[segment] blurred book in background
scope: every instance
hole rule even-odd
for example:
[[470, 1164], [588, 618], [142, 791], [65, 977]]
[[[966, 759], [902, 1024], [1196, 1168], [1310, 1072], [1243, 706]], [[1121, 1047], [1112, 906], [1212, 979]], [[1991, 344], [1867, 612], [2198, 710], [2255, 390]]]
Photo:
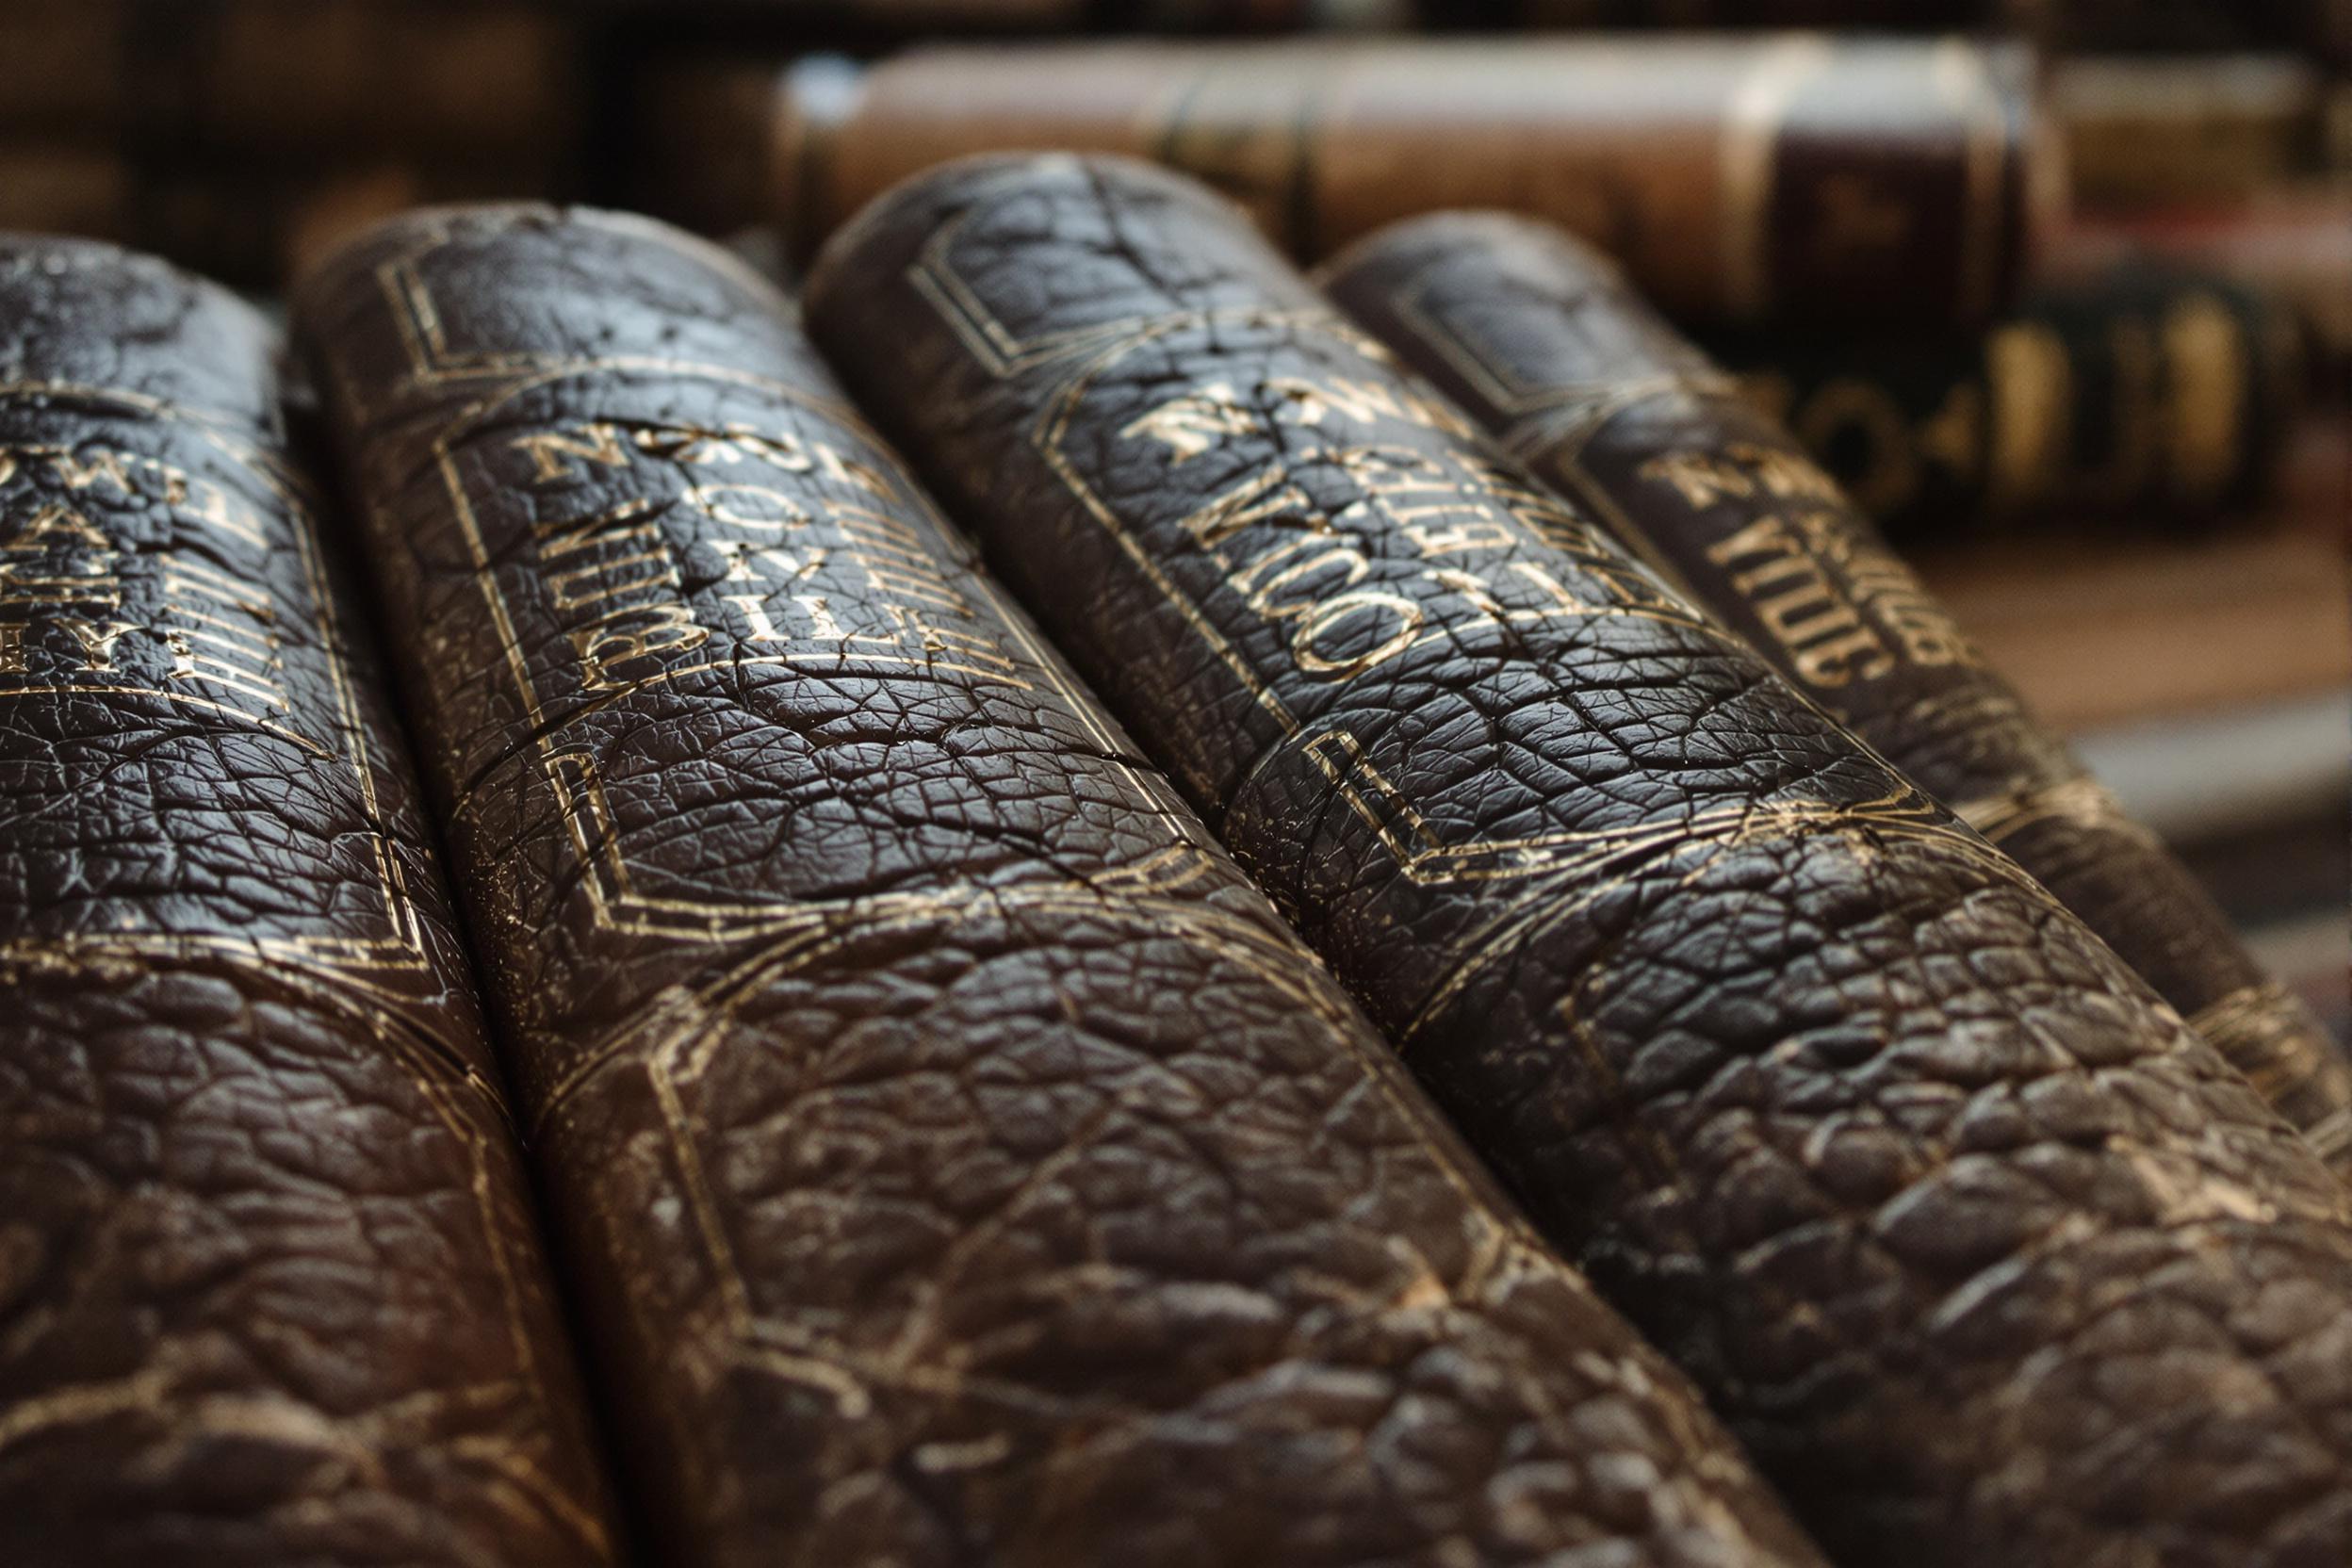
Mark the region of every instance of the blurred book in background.
[[2288, 446], [2278, 498], [2267, 512], [2230, 519], [2197, 539], [2005, 536], [1997, 548], [1952, 544], [1918, 554], [1919, 569], [1995, 666], [2075, 743], [2089, 766], [2138, 818], [2159, 832], [2205, 881], [2268, 968], [2326, 1018], [2340, 1038], [2352, 1039], [2352, 931], [2345, 906], [2352, 874], [2352, 581], [2346, 571], [2346, 519], [2352, 505], [2352, 415], [2310, 419]]

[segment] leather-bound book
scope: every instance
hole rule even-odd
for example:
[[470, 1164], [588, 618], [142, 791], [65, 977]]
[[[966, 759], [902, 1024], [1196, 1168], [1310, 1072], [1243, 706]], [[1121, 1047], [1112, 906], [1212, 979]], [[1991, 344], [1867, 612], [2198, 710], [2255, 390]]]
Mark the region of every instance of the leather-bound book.
[[[2324, 178], [2268, 189], [2253, 200], [2201, 204], [2191, 204], [2099, 214], [2072, 213], [2052, 234], [2050, 248], [2036, 267], [2040, 286], [2069, 291], [2096, 288], [2099, 280], [2135, 266], [2223, 277], [2291, 312], [2302, 329], [2309, 384], [2315, 399], [2335, 404], [2352, 403], [2352, 181]], [[2352, 85], [2346, 85], [2344, 125], [2352, 138]], [[2352, 172], [2352, 152], [2345, 153], [2340, 167]]]
[[813, 335], [1096, 688], [1157, 756], [1552, 1236], [1698, 1381], [1833, 1557], [1854, 1564], [2070, 1568], [2100, 1560], [2265, 1568], [2328, 1560], [2352, 1541], [2352, 1194], [2230, 1067], [2042, 888], [1775, 676], [1345, 320], [1229, 206], [1194, 184], [1138, 162], [1048, 156], [974, 160], [901, 187], [840, 235], [810, 273], [804, 303]]
[[2192, 875], [2113, 798], [1984, 662], [1963, 632], [1798, 444], [1740, 397], [1734, 384], [1634, 295], [1608, 261], [1552, 227], [1499, 215], [1442, 215], [1401, 224], [1356, 246], [1324, 274], [1325, 286], [1354, 318], [1472, 415], [1539, 476], [1770, 661], [1784, 677], [2019, 862], [2135, 969], [2343, 1170], [2352, 1171], [2352, 1065], [2311, 1014], [2262, 973]]
[[467, 0], [461, 4], [403, 4], [379, 0], [10, 0], [0, 11], [0, 128], [12, 137], [51, 140], [103, 139], [122, 147], [175, 159], [201, 154], [237, 159], [443, 155], [459, 163], [547, 161], [568, 148], [585, 119], [589, 81], [578, 26], [529, 0]]
[[747, 215], [763, 205], [806, 250], [891, 182], [955, 156], [997, 150], [1060, 149], [1146, 155], [1212, 183], [1241, 201], [1282, 245], [1315, 257], [1396, 218], [1469, 204], [1528, 210], [1610, 247], [1659, 302], [1694, 318], [1983, 320], [2005, 304], [2021, 255], [2050, 197], [2050, 147], [2039, 130], [2023, 51], [1955, 41], [1838, 40], [1808, 34], [1757, 38], [1671, 36], [1352, 42], [944, 46], [911, 51], [865, 69], [821, 57], [798, 64], [764, 93], [693, 88], [710, 114], [682, 122], [670, 160], [702, 187], [732, 161]]
[[1741, 378], [1756, 405], [1792, 432], [1851, 498], [1894, 536], [1916, 539], [2000, 525], [2182, 531], [2206, 528], [2263, 499], [2276, 479], [2281, 441], [2307, 398], [2306, 342], [2295, 318], [2275, 299], [2221, 276], [2167, 267], [2131, 267], [2039, 287], [1989, 333], [1727, 334], [1707, 337], [1708, 351]]
[[5, 237], [0, 253], [0, 1560], [10, 1564], [271, 1568], [291, 1564], [559, 1567], [613, 1561], [612, 1530], [514, 1135], [404, 753], [316, 495], [291, 463], [264, 323], [236, 298], [153, 261], [90, 241]]
[[2311, 61], [2295, 54], [2206, 54], [2179, 56], [2091, 56], [2062, 61], [2050, 72], [2050, 109], [2064, 140], [2069, 188], [2075, 204], [2091, 208], [2196, 200], [2239, 201], [2316, 168], [2322, 155], [2326, 75]]
[[1529, 1232], [1447, 1135], [1338, 987], [970, 557], [847, 405], [776, 296], [723, 253], [641, 220], [531, 207], [415, 214], [374, 231], [315, 275], [297, 300], [298, 334], [321, 378], [461, 883], [515, 1054], [522, 1103], [650, 1549], [678, 1564], [1438, 1564], [1815, 1565], [1819, 1561], [1685, 1383]]

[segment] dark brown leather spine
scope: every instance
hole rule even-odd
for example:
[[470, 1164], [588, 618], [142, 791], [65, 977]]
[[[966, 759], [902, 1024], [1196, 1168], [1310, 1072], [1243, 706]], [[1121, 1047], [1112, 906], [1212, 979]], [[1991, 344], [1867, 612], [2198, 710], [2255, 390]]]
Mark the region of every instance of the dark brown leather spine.
[[464, 166], [547, 162], [570, 145], [585, 119], [589, 86], [580, 24], [529, 0], [468, 0], [463, 4], [400, 4], [376, 0], [12, 0], [0, 10], [0, 127], [35, 145], [93, 143], [136, 152], [150, 169], [192, 159], [280, 160], [302, 168], [318, 159], [441, 157]]
[[1500, 215], [1445, 215], [1400, 224], [1337, 257], [1322, 280], [1343, 307], [1477, 418], [1530, 468], [1763, 654], [1790, 681], [2030, 871], [2149, 982], [2342, 1170], [2352, 1169], [2352, 1066], [2315, 1018], [2262, 972], [2193, 876], [2095, 780], [1999, 677], [1863, 516], [1784, 430], [1748, 405], [1721, 372], [1634, 295], [1608, 262], [1554, 228]]
[[2059, 1568], [2133, 1560], [2244, 1568], [2329, 1560], [2352, 1544], [2352, 1199], [2302, 1140], [2050, 895], [1658, 581], [1343, 319], [1225, 204], [1187, 181], [1121, 159], [980, 159], [902, 187], [841, 235], [808, 280], [808, 319], [867, 406], [899, 434], [1088, 677], [1157, 754], [1549, 1232], [1697, 1379], [1832, 1553], [1852, 1562]]
[[1760, 39], [1676, 37], [1233, 45], [1133, 43], [1054, 48], [963, 46], [919, 50], [879, 63], [848, 87], [838, 65], [797, 69], [776, 105], [772, 166], [789, 227], [809, 247], [890, 184], [941, 161], [980, 152], [1056, 149], [1147, 155], [1226, 189], [1294, 254], [1320, 255], [1399, 217], [1468, 204], [1521, 209], [1567, 225], [1618, 253], [1650, 294], [1682, 314], [1740, 320], [1819, 317], [1981, 321], [2006, 302], [2027, 237], [2050, 192], [2025, 54], [1979, 44], [1789, 36]]
[[2276, 487], [2286, 436], [2304, 411], [2306, 368], [2300, 323], [2275, 297], [2212, 273], [2130, 264], [2075, 282], [2040, 286], [1987, 333], [1709, 334], [1707, 350], [1740, 378], [1752, 401], [1791, 431], [1855, 503], [1897, 540], [1931, 539], [2007, 526], [2043, 531], [2097, 524], [2141, 532], [2196, 531], [2262, 503]]
[[235, 298], [152, 261], [89, 241], [0, 238], [0, 1560], [29, 1565], [570, 1565], [612, 1561], [611, 1526], [513, 1135], [397, 729], [380, 696], [312, 493], [289, 463], [264, 324]]
[[1210, 837], [982, 576], [840, 395], [773, 293], [720, 253], [640, 220], [483, 208], [396, 220], [313, 279], [297, 319], [330, 398], [463, 884], [517, 1053], [524, 1101], [652, 1541], [670, 1561], [702, 1564], [1446, 1563], [1811, 1564], [1818, 1561], [1684, 1383], [1525, 1230], [1389, 1062], [1380, 1040]]

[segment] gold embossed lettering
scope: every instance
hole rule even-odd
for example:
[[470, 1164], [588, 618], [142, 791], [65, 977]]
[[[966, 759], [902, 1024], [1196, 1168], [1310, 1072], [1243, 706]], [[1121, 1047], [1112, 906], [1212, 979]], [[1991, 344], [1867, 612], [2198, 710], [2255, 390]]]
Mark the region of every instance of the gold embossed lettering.
[[527, 453], [534, 465], [534, 482], [548, 483], [575, 477], [581, 462], [611, 467], [626, 467], [631, 459], [620, 427], [603, 422], [589, 422], [560, 431], [531, 433], [514, 438], [510, 447]]

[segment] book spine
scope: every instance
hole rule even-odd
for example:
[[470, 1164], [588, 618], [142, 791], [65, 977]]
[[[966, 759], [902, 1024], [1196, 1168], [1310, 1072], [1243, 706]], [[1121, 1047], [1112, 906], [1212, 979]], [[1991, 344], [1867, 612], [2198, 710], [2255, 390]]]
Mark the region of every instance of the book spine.
[[722, 253], [639, 219], [510, 207], [411, 216], [374, 232], [309, 283], [295, 314], [355, 491], [450, 849], [516, 1055], [526, 1114], [652, 1541], [678, 1561], [1364, 1561], [1530, 1562], [1587, 1551], [1632, 1565], [1819, 1563], [1684, 1382], [1524, 1227], [1426, 1108], [1343, 993], [988, 580], [840, 394], [772, 291]]
[[11, 136], [108, 141], [120, 148], [176, 157], [445, 156], [460, 162], [551, 162], [576, 140], [587, 112], [587, 72], [578, 26], [534, 5], [507, 3], [412, 7], [368, 0], [16, 0], [0, 11], [0, 123]]
[[[2177, 1537], [2213, 1560], [2284, 1565], [2352, 1493], [2352, 1428], [2314, 1413], [2344, 1391], [2333, 1363], [2308, 1392], [2276, 1380], [2283, 1343], [2210, 1306], [2292, 1287], [2315, 1305], [2289, 1336], [2308, 1351], [2352, 1327], [2352, 1195], [2244, 1082], [2035, 882], [1849, 737], [1345, 321], [1229, 206], [1190, 182], [1128, 160], [1053, 156], [974, 160], [901, 187], [834, 240], [808, 279], [807, 318], [866, 407], [896, 433], [1089, 680], [1153, 751], [1554, 1238], [1699, 1382], [1835, 1559], [2052, 1568]], [[2262, 1433], [2311, 1455], [2309, 1491], [2215, 1516], [2209, 1488], [2249, 1499], [2277, 1472]]]
[[1784, 677], [2021, 864], [2132, 966], [2344, 1172], [2352, 1175], [2352, 1065], [2314, 1017], [2262, 973], [2196, 878], [2113, 798], [1984, 662], [1966, 635], [1799, 444], [1740, 398], [1734, 384], [1640, 300], [1607, 261], [1552, 227], [1497, 215], [1447, 215], [1412, 221], [1367, 240], [1333, 263], [1323, 283], [1345, 310], [1464, 409], [1539, 476], [1770, 661]]
[[808, 248], [875, 194], [918, 170], [971, 153], [1051, 148], [1151, 156], [1227, 190], [1294, 253], [1316, 256], [1399, 217], [1471, 204], [1522, 208], [1572, 228], [1615, 253], [1660, 302], [1688, 316], [1725, 319], [1987, 320], [2008, 299], [2028, 237], [2050, 204], [2049, 145], [2036, 122], [2028, 56], [2002, 46], [1788, 35], [1759, 39], [1668, 37], [1233, 46], [1136, 43], [1066, 48], [936, 47], [886, 59], [845, 87], [839, 70], [791, 77], [768, 133], [744, 139], [792, 150], [774, 160], [782, 217]]
[[2300, 327], [2308, 365], [2307, 386], [2316, 401], [2336, 404], [2352, 403], [2352, 184], [2321, 179], [2268, 191], [2257, 202], [2162, 207], [2131, 213], [2074, 214], [2057, 230], [2035, 270], [2045, 286], [2077, 290], [2130, 266], [2156, 267], [2222, 278], [2292, 313]]
[[2069, 188], [2076, 204], [2090, 209], [2161, 202], [2245, 199], [2318, 167], [2323, 154], [2325, 74], [2300, 57], [2281, 54], [2202, 55], [2177, 57], [2086, 57], [2060, 62], [2050, 73], [2051, 116], [2063, 139]]
[[95, 241], [9, 238], [0, 251], [0, 1560], [182, 1564], [368, 1561], [576, 1564], [614, 1560], [609, 1516], [507, 1107], [392, 715], [383, 701], [314, 495], [291, 461], [263, 323], [226, 292]]
[[1895, 536], [1922, 539], [1986, 526], [2092, 521], [2176, 530], [2201, 528], [2262, 500], [2275, 478], [2280, 442], [2305, 398], [2304, 342], [2294, 318], [2267, 298], [2216, 276], [2128, 267], [2087, 281], [2044, 286], [1989, 334], [1833, 339], [1784, 334], [1710, 336], [1708, 346], [1766, 414], [1788, 428], [1857, 504]]

